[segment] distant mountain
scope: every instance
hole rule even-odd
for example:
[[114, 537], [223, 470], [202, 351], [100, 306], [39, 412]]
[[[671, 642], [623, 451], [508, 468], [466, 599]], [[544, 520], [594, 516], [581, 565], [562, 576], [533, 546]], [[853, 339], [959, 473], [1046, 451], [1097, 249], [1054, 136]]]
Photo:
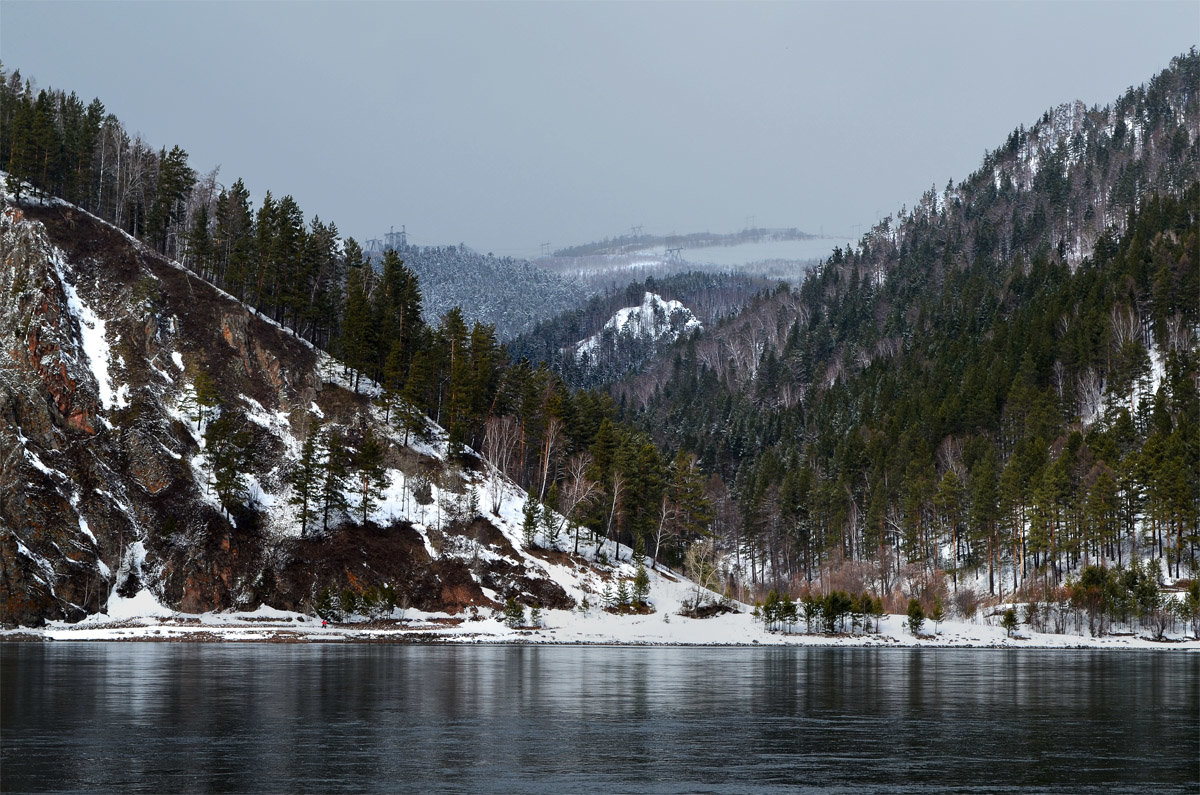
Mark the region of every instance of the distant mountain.
[[397, 242], [393, 245], [380, 244], [364, 250], [376, 262], [386, 248], [393, 248], [408, 267], [417, 275], [422, 292], [423, 316], [432, 325], [453, 307], [460, 307], [467, 323], [483, 322], [494, 325], [499, 339], [504, 341], [531, 329], [537, 322], [578, 306], [586, 300], [587, 292], [577, 282], [540, 268], [526, 260], [480, 254], [463, 245], [420, 247]]
[[798, 283], [812, 266], [824, 260], [837, 244], [845, 244], [846, 239], [815, 236], [795, 230], [749, 229], [739, 233], [721, 235], [706, 233], [665, 236], [637, 235], [564, 249], [534, 261], [538, 267], [583, 285], [594, 293], [622, 289], [629, 283], [651, 278], [660, 280], [687, 273], [735, 274]]
[[508, 350], [513, 357], [546, 363], [574, 388], [593, 388], [607, 385], [619, 380], [652, 358], [653, 354], [679, 336], [733, 314], [759, 293], [777, 287], [775, 280], [739, 275], [692, 272], [660, 279], [650, 278], [593, 297], [583, 306], [539, 323], [530, 331], [509, 341]]
[[814, 239], [818, 237], [795, 228], [779, 229], [747, 228], [735, 233], [713, 233], [709, 232], [665, 235], [646, 234], [638, 231], [601, 241], [567, 247], [555, 251], [553, 256], [566, 258], [599, 255], [629, 254], [660, 247], [668, 249], [690, 249], [720, 246], [734, 246], [771, 241], [800, 240]]

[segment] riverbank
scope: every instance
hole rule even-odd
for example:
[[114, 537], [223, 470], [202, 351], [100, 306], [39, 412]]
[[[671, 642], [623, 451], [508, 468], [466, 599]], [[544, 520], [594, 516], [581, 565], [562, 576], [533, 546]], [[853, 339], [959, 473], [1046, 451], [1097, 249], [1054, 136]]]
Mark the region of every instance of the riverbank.
[[409, 612], [390, 620], [323, 624], [321, 618], [263, 607], [253, 612], [189, 614], [160, 610], [154, 615], [96, 615], [75, 624], [53, 622], [42, 628], [20, 628], [0, 632], [0, 642], [103, 641], [164, 642], [533, 644], [562, 645], [902, 647], [1061, 649], [1094, 648], [1200, 652], [1200, 641], [1168, 633], [1162, 641], [1145, 634], [1130, 633], [1099, 636], [1032, 632], [1024, 625], [1010, 637], [1005, 630], [984, 620], [929, 622], [918, 637], [908, 631], [904, 616], [890, 615], [881, 618], [877, 631], [836, 634], [807, 633], [802, 622], [794, 633], [772, 632], [746, 612], [731, 613], [699, 620], [671, 614], [615, 615], [602, 611], [544, 611], [540, 626], [511, 627], [491, 615], [453, 615]]

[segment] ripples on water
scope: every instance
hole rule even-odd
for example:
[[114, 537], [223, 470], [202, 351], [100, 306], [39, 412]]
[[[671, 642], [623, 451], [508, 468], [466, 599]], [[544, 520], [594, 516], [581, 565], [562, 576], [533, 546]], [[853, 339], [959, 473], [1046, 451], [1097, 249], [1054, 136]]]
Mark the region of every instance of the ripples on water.
[[1200, 656], [1178, 654], [1077, 651], [546, 647], [355, 646], [53, 643], [0, 645], [0, 782], [1, 790], [180, 791], [742, 792], [947, 790], [960, 791], [1200, 791]]

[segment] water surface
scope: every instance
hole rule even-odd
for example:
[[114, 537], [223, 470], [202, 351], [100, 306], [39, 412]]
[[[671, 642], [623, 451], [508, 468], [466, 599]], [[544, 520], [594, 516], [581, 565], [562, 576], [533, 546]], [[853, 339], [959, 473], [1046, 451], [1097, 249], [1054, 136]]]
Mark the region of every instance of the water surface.
[[755, 649], [354, 645], [60, 643], [0, 644], [0, 789], [102, 791], [720, 792], [945, 790], [950, 791], [1197, 791], [1200, 786], [1200, 656], [1146, 652], [814, 648]]

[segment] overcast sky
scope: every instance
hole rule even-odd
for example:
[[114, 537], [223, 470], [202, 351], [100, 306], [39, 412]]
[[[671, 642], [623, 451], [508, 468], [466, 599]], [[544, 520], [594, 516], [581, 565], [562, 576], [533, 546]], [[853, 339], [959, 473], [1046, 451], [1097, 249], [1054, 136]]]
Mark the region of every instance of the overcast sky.
[[0, 59], [37, 83], [100, 98], [128, 127], [156, 146], [180, 144], [201, 173], [219, 165], [222, 184], [242, 176], [257, 200], [265, 190], [294, 196], [306, 214], [337, 222], [342, 233], [365, 239], [405, 223], [411, 241], [424, 244], [466, 243], [477, 250], [516, 255], [618, 235], [639, 224], [648, 232], [736, 231], [748, 223], [846, 235], [913, 200], [928, 187], [963, 178], [1020, 123], [1031, 124], [1050, 106], [1076, 99], [1101, 106], [1146, 80], [1200, 39], [1200, 2], [816, 3], [461, 3], [35, 2], [0, 0]]

